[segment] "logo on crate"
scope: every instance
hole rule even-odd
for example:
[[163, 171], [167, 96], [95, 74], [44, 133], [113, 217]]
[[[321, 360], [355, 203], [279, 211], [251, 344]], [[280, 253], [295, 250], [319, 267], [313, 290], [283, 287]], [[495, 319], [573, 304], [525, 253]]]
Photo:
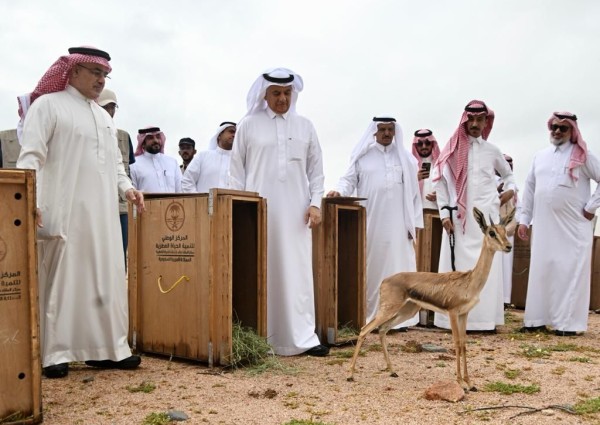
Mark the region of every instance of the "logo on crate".
[[4, 260], [5, 257], [7, 252], [7, 246], [5, 241], [0, 237], [0, 261]]
[[183, 225], [185, 221], [185, 211], [183, 205], [178, 202], [174, 201], [166, 208], [165, 215], [165, 223], [168, 228], [172, 231], [176, 231], [180, 230]]

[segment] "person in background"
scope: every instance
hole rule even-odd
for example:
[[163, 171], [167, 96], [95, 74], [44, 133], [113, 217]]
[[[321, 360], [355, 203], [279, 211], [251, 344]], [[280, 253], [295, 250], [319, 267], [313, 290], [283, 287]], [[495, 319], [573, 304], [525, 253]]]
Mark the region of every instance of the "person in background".
[[[514, 259], [514, 250], [512, 250], [508, 253], [502, 253], [503, 285], [504, 309], [511, 307], [512, 283], [512, 279]], [[500, 207], [500, 216], [506, 216], [513, 208], [517, 208], [516, 218], [519, 214], [519, 209], [517, 203], [517, 189], [515, 185], [515, 194], [513, 197]], [[516, 220], [512, 220], [506, 227], [508, 239], [514, 247], [514, 235], [516, 230], [517, 224]], [[513, 169], [513, 158], [504, 153], [504, 157], [512, 171]], [[496, 175], [499, 183], [498, 188], [498, 193], [502, 194], [504, 185], [501, 181], [499, 174]]]
[[437, 141], [431, 130], [425, 129], [415, 130], [412, 146], [412, 153], [418, 162], [418, 181], [424, 210], [438, 210], [436, 194], [432, 187], [431, 176], [431, 168], [435, 163], [439, 157], [440, 151]]
[[182, 176], [176, 159], [170, 156], [164, 154], [164, 146], [166, 141], [166, 137], [159, 127], [151, 126], [138, 130], [138, 144], [135, 153], [136, 161], [130, 168], [132, 181], [135, 187], [139, 190], [150, 193], [181, 193], [181, 180]]
[[228, 121], [221, 123], [217, 129], [215, 134], [210, 140], [208, 150], [202, 152], [194, 157], [182, 179], [182, 191], [188, 193], [206, 193], [212, 188], [228, 188], [228, 174], [232, 148], [236, 130], [236, 123]]
[[524, 318], [523, 332], [536, 332], [550, 326], [558, 336], [572, 336], [587, 330], [590, 288], [593, 235], [594, 230], [591, 222], [600, 204], [600, 184], [591, 195], [591, 180], [600, 183], [600, 159], [590, 151], [579, 130], [577, 116], [569, 112], [554, 112], [547, 121], [551, 145], [535, 154], [524, 186], [518, 232], [519, 239], [528, 240], [527, 230], [531, 223], [535, 225], [532, 236], [530, 266]]
[[[129, 166], [135, 162], [135, 157], [133, 154], [133, 147], [129, 133], [121, 129], [117, 129], [117, 137], [119, 148], [121, 153], [126, 174], [130, 177]], [[119, 195], [119, 210], [124, 257], [127, 263], [128, 229], [128, 211], [127, 200]], [[113, 119], [118, 106], [116, 94], [111, 90], [104, 88], [97, 100], [97, 102]]]
[[191, 162], [197, 152], [195, 148], [195, 142], [192, 138], [186, 137], [179, 140], [179, 154], [183, 161], [180, 166], [181, 172], [183, 175], [188, 166]]
[[[436, 194], [433, 188], [431, 177], [431, 169], [439, 157], [440, 151], [439, 146], [435, 137], [430, 129], [420, 129], [413, 132], [412, 153], [418, 162], [418, 173], [417, 178], [423, 205], [423, 229], [417, 229], [415, 246], [417, 262], [417, 271], [437, 272], [439, 263], [439, 257], [442, 237], [441, 224], [439, 217]], [[433, 311], [421, 310], [420, 315], [420, 324], [432, 328], [434, 319]]]
[[128, 326], [128, 304], [123, 251], [114, 247], [120, 245], [120, 226], [118, 216], [118, 193], [135, 203], [139, 213], [144, 211], [144, 195], [134, 188], [126, 174], [117, 140], [117, 131], [111, 118], [96, 102], [111, 70], [109, 53], [92, 47], [69, 48], [69, 55], [61, 56], [42, 77], [34, 91], [19, 98], [19, 112], [22, 120], [21, 151], [17, 164], [18, 168], [36, 170], [37, 184], [37, 235], [41, 343], [43, 371], [48, 378], [67, 377], [70, 362], [83, 361], [92, 367], [131, 369], [140, 365], [141, 358], [132, 354], [127, 342]]

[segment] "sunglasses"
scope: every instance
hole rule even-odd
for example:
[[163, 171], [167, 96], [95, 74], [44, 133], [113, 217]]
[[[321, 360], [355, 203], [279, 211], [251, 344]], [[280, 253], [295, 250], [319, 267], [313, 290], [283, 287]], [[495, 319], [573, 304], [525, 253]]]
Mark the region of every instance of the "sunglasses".
[[560, 132], [565, 133], [569, 131], [570, 129], [570, 127], [566, 125], [562, 125], [552, 124], [551, 127], [551, 131], [553, 132], [557, 130], [560, 130]]
[[431, 146], [431, 141], [427, 140], [420, 140], [415, 143], [418, 147], [422, 147], [423, 146], [427, 147]]

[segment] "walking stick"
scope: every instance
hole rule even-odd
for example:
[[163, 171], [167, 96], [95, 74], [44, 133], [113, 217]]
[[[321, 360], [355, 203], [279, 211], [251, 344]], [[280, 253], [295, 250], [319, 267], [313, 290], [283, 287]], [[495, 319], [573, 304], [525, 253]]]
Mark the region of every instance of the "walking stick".
[[[456, 271], [455, 262], [455, 250], [454, 252], [455, 244], [455, 236], [453, 232], [448, 234], [449, 240], [451, 256], [451, 266], [453, 271]], [[447, 209], [449, 212], [449, 218], [452, 225], [453, 223], [453, 211], [458, 209], [458, 207], [455, 207], [445, 206], [440, 209]]]

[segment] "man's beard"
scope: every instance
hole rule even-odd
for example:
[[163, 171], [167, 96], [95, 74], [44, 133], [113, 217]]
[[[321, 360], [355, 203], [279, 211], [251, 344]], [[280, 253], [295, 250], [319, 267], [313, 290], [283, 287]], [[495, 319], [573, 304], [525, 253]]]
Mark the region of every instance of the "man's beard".
[[159, 144], [151, 144], [153, 145], [146, 146], [146, 152], [150, 154], [156, 154], [160, 153], [160, 150], [161, 148]]
[[551, 143], [556, 146], [559, 146], [570, 140], [567, 138], [555, 138], [551, 133], [549, 138]]

